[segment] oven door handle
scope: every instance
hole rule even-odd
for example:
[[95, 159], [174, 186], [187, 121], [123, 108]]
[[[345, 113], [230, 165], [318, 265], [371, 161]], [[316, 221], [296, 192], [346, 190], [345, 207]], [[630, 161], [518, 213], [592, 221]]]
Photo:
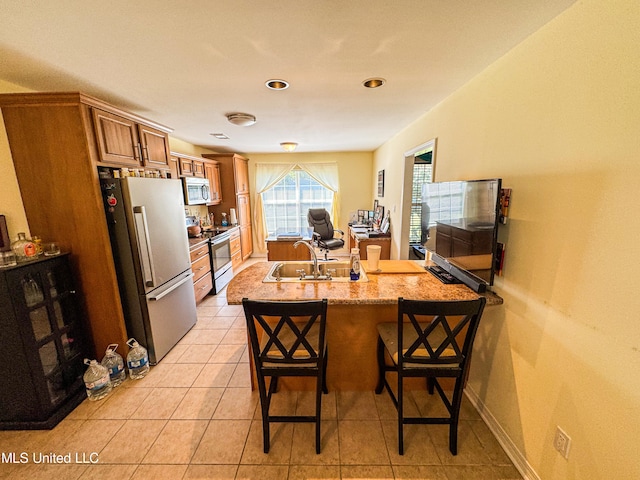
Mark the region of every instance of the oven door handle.
[[225, 242], [230, 240], [230, 233], [223, 233], [213, 237], [211, 241], [212, 245], [218, 245]]

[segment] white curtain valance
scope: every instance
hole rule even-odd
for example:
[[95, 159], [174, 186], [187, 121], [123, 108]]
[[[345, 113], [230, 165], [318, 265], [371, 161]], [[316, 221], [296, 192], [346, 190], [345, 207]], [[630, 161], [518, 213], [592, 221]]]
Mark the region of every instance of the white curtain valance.
[[256, 232], [255, 237], [257, 240], [256, 250], [261, 253], [266, 253], [266, 239], [268, 235], [265, 216], [264, 218], [263, 207], [262, 194], [271, 188], [286, 176], [295, 166], [291, 164], [259, 163], [256, 166], [256, 193], [254, 213], [254, 224], [256, 228]]
[[297, 168], [306, 172], [320, 184], [333, 192], [333, 201], [330, 214], [333, 223], [338, 229], [339, 219], [339, 188], [337, 163], [327, 163], [286, 164], [274, 163], [256, 163], [256, 193], [254, 215], [254, 223], [256, 227], [256, 233], [255, 237], [258, 243], [255, 247], [257, 251], [262, 253], [266, 252], [266, 239], [268, 235], [266, 221], [264, 216], [262, 194], [279, 182], [292, 170]]

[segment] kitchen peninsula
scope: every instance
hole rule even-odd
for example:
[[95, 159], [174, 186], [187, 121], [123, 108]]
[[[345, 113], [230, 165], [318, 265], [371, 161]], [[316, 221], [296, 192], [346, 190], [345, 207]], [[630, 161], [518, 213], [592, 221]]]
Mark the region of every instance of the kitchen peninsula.
[[[329, 390], [373, 390], [377, 382], [376, 351], [377, 332], [376, 325], [382, 322], [395, 322], [397, 318], [397, 297], [431, 300], [468, 300], [477, 298], [478, 294], [463, 285], [445, 285], [423, 269], [420, 261], [396, 260], [380, 261], [380, 273], [367, 272], [368, 282], [294, 282], [262, 283], [273, 263], [265, 262], [256, 263], [236, 275], [227, 288], [227, 303], [232, 304], [241, 304], [244, 297], [256, 300], [290, 301], [328, 298], [327, 339], [329, 349], [327, 381]], [[502, 298], [488, 292], [487, 306], [502, 304]], [[362, 261], [363, 267], [367, 270], [367, 261]]]

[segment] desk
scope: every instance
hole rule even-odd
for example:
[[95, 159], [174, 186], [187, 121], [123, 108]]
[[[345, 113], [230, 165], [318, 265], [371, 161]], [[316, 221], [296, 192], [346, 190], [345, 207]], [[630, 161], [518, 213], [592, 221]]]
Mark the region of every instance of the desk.
[[353, 248], [360, 248], [360, 258], [364, 260], [367, 259], [366, 247], [370, 245], [376, 245], [381, 246], [381, 253], [380, 260], [390, 260], [390, 253], [391, 237], [390, 235], [370, 237], [367, 231], [363, 231], [364, 229], [356, 227], [349, 227], [349, 252]]
[[296, 232], [299, 236], [292, 239], [290, 235], [282, 236], [291, 232], [285, 232], [284, 229], [278, 229], [275, 234], [270, 236], [266, 239], [267, 251], [267, 260], [272, 261], [311, 260], [310, 250], [302, 246], [296, 248], [292, 247], [294, 243], [300, 240], [310, 242], [312, 238], [313, 229], [309, 228], [305, 228], [300, 232]]

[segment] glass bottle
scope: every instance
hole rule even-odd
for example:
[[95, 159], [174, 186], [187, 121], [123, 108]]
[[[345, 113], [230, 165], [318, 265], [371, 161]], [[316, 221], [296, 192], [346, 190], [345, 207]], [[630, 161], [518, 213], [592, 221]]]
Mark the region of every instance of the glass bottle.
[[38, 236], [34, 235], [32, 238], [32, 242], [35, 244], [37, 253], [38, 256], [43, 254], [43, 252], [42, 239]]
[[34, 258], [37, 256], [37, 248], [35, 244], [29, 239], [27, 239], [25, 232], [19, 232], [17, 238], [11, 245], [11, 247], [15, 254], [18, 261], [22, 261]]

